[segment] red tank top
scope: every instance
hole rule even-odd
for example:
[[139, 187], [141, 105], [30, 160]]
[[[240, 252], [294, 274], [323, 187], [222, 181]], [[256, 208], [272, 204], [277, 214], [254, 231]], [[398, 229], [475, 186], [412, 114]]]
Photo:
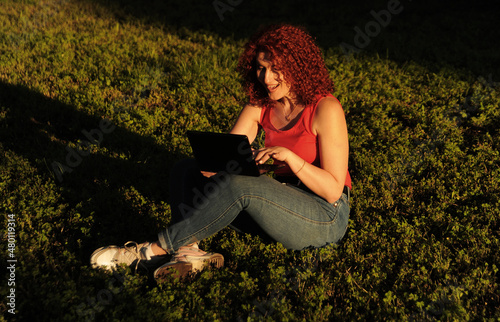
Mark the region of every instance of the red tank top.
[[[280, 146], [288, 148], [302, 158], [307, 162], [319, 167], [320, 166], [319, 149], [319, 143], [317, 137], [312, 131], [312, 123], [319, 101], [326, 96], [318, 96], [316, 102], [310, 105], [306, 106], [297, 122], [292, 128], [283, 131], [275, 128], [271, 122], [270, 112], [272, 108], [264, 107], [261, 112], [260, 120], [260, 124], [265, 132], [265, 146]], [[289, 167], [285, 167], [274, 172], [281, 176], [289, 176], [294, 174]], [[346, 177], [345, 185], [351, 188], [351, 178], [348, 170]], [[328, 97], [332, 97], [336, 99], [333, 95], [329, 94]]]

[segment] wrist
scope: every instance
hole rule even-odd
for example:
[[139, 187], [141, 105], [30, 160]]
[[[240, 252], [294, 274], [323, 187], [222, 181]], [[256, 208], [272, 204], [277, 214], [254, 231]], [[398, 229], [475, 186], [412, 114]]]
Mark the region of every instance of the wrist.
[[303, 162], [299, 169], [293, 173], [296, 175], [303, 169], [306, 163], [306, 162], [304, 159]]
[[307, 162], [295, 153], [292, 155], [293, 157], [288, 164], [290, 168], [294, 175], [296, 175], [303, 171], [303, 169], [305, 166]]

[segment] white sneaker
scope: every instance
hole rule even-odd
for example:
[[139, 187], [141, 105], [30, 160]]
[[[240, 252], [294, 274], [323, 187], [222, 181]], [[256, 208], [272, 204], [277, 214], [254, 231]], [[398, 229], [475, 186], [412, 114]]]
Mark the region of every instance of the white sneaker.
[[[125, 243], [123, 247], [116, 246], [114, 245], [102, 247], [94, 251], [90, 259], [91, 266], [94, 268], [103, 268], [107, 270], [113, 270], [123, 264], [137, 271], [140, 263], [142, 267], [147, 268], [145, 263], [152, 260], [152, 258], [146, 254], [147, 249], [151, 243], [147, 242], [140, 244], [130, 241]], [[153, 256], [153, 259], [160, 258], [165, 256]]]
[[213, 265], [218, 268], [222, 267], [224, 263], [224, 259], [222, 255], [217, 253], [208, 253], [198, 248], [197, 243], [180, 247], [170, 262], [166, 263], [154, 271], [154, 278], [158, 281], [163, 279], [169, 275], [173, 275], [176, 277], [185, 277], [189, 274], [199, 272], [208, 266]]

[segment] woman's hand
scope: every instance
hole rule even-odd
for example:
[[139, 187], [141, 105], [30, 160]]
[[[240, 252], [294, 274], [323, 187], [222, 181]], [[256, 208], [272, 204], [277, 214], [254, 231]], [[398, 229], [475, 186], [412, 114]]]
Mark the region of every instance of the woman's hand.
[[262, 164], [266, 162], [269, 158], [271, 158], [277, 161], [287, 162], [287, 161], [293, 153], [292, 151], [284, 147], [281, 147], [277, 146], [275, 147], [268, 147], [257, 150], [254, 151], [255, 160], [258, 164]]
[[215, 175], [216, 173], [214, 172], [200, 171], [202, 175], [208, 178], [209, 178]]

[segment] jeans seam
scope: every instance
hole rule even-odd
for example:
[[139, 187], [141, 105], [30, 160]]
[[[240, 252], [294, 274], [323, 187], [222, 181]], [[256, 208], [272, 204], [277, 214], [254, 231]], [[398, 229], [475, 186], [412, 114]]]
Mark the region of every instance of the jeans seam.
[[[158, 235], [158, 240], [160, 243], [160, 247], [164, 249], [169, 254], [173, 252], [173, 246], [172, 242], [168, 233], [168, 231], [164, 230], [165, 231], [161, 231]], [[168, 237], [168, 241], [167, 239]]]
[[[167, 247], [171, 247], [173, 253], [174, 250], [174, 247], [171, 239], [169, 234], [167, 234], [168, 241], [167, 245]], [[168, 245], [169, 242], [170, 245]], [[168, 253], [168, 250], [167, 251]]]
[[220, 221], [225, 215], [236, 203], [240, 201], [241, 198], [239, 198], [232, 203], [216, 218], [201, 229], [191, 234], [182, 240], [189, 240], [192, 236], [196, 236], [196, 235], [201, 233], [207, 230], [214, 225]]
[[[338, 215], [338, 210], [334, 213], [333, 218], [327, 222], [312, 220], [297, 213], [274, 202], [270, 201], [270, 200], [260, 196], [248, 195], [245, 194], [239, 197], [224, 210], [219, 216], [197, 231], [182, 239], [181, 242], [184, 240], [189, 240], [193, 237], [208, 230], [213, 226], [217, 224], [234, 205], [242, 200], [242, 199], [247, 198], [259, 199], [264, 201], [267, 203], [277, 207], [290, 214], [305, 221], [306, 222], [320, 226], [328, 226], [333, 224], [337, 221]], [[173, 246], [172, 242], [170, 241], [170, 237], [167, 231], [168, 238], [172, 245]], [[327, 213], [329, 211], [323, 210]]]
[[[282, 209], [288, 213], [305, 221], [313, 224], [325, 226], [329, 225], [335, 222], [337, 218], [338, 211], [336, 211], [333, 217], [330, 221], [321, 221], [313, 220], [303, 216], [300, 214], [282, 206], [282, 205], [278, 204], [267, 199], [259, 196], [250, 196], [252, 195], [248, 196], [251, 198], [255, 198], [263, 200], [270, 204]], [[327, 212], [326, 209], [325, 212]]]

